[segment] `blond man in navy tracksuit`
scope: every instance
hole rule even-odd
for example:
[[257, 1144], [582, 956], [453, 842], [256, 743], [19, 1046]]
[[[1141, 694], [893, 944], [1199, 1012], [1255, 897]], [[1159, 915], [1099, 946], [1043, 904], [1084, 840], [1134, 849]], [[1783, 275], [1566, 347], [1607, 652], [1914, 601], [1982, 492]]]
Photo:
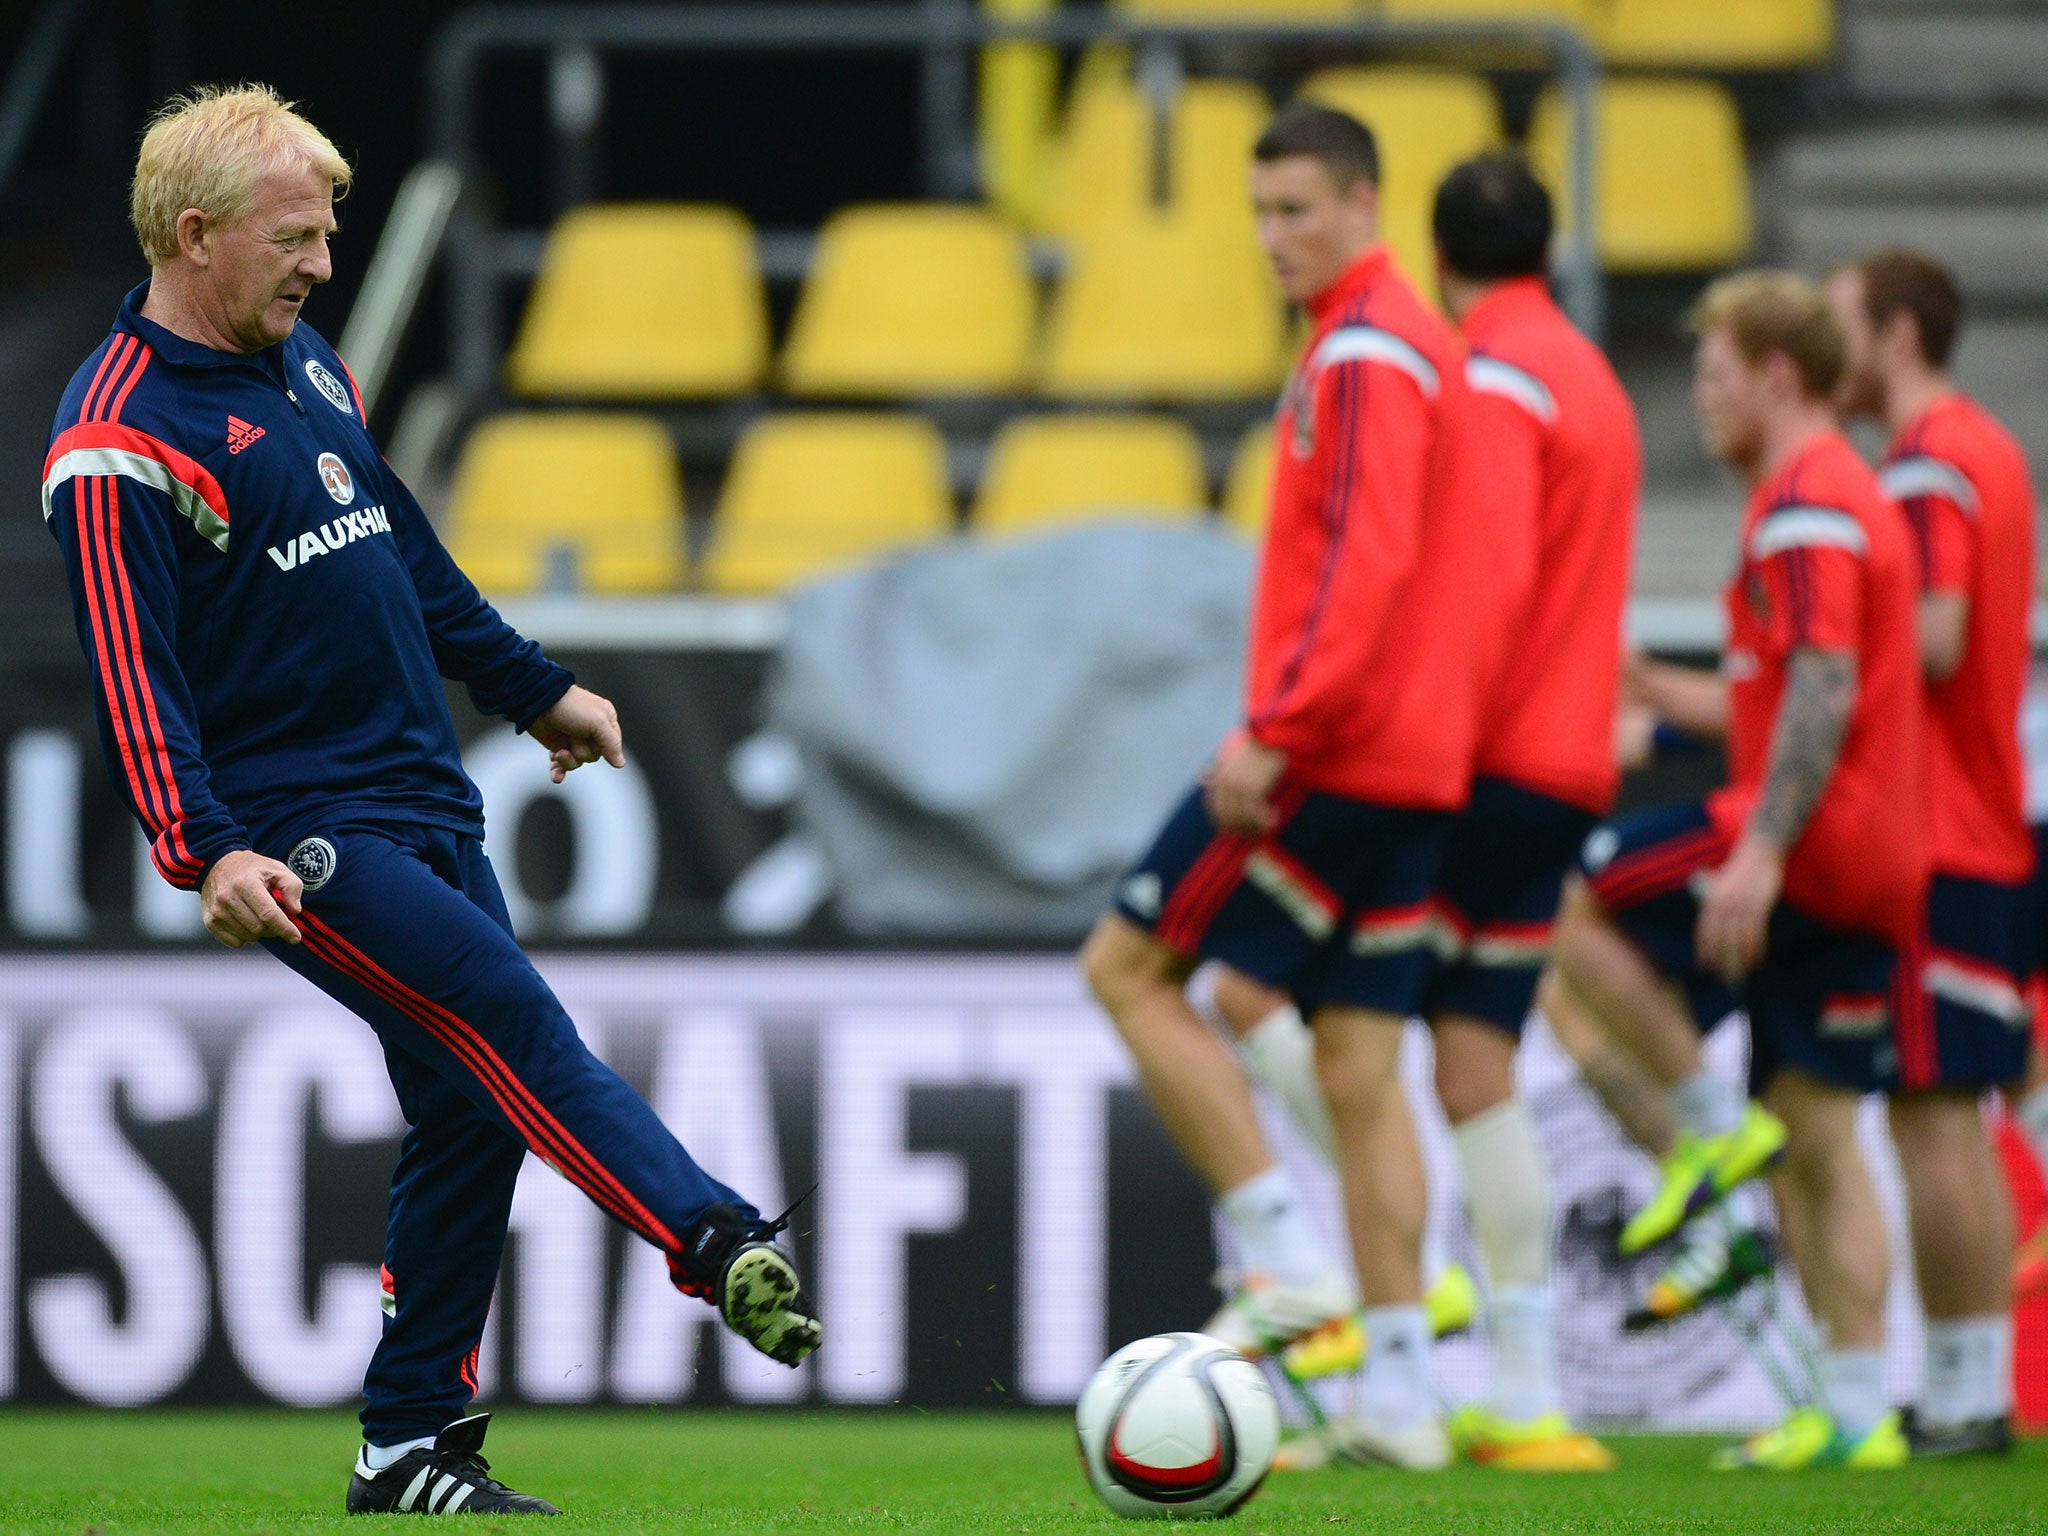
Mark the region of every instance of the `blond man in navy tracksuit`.
[[520, 1164], [529, 1149], [668, 1257], [678, 1287], [716, 1302], [729, 1325], [774, 1358], [793, 1365], [817, 1346], [820, 1331], [772, 1221], [700, 1169], [639, 1096], [586, 1050], [563, 1008], [519, 948], [482, 844], [482, 801], [463, 770], [441, 679], [463, 681], [480, 710], [503, 717], [550, 752], [556, 781], [581, 764], [624, 761], [616, 712], [506, 625], [451, 560], [415, 500], [378, 453], [347, 367], [299, 317], [311, 289], [329, 277], [334, 196], [351, 172], [329, 141], [264, 86], [176, 99], [144, 136], [133, 186], [132, 217], [153, 274], [125, 300], [108, 337], [77, 372], [58, 411], [43, 475], [42, 510], [66, 565], [109, 769], [142, 825], [163, 878], [200, 894], [207, 929], [231, 948], [256, 940], [377, 1030], [408, 1126], [393, 1181], [385, 1258], [388, 1323], [366, 1378], [365, 1441], [347, 1497], [352, 1511], [556, 1512], [490, 1478], [479, 1452], [486, 1415], [459, 1420], [475, 1391], [475, 1364]]

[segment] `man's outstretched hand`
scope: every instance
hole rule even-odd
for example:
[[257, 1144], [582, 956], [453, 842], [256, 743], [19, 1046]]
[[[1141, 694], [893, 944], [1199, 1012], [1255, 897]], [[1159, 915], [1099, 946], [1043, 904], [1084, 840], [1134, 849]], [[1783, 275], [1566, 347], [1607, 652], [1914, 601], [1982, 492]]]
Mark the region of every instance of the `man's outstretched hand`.
[[579, 686], [573, 686], [529, 727], [529, 734], [550, 752], [552, 781], [558, 784], [578, 766], [602, 760], [616, 768], [624, 766], [623, 737], [616, 711], [610, 701]]
[[301, 942], [300, 932], [291, 919], [301, 913], [302, 881], [286, 864], [246, 849], [226, 854], [209, 870], [200, 892], [204, 924], [208, 931], [230, 949], [265, 938], [275, 938], [294, 944]]

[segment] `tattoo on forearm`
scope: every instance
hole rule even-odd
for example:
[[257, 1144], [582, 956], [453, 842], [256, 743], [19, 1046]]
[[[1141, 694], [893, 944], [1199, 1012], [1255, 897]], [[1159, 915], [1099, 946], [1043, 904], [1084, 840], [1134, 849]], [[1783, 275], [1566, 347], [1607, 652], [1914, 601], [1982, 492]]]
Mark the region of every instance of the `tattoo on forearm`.
[[1800, 649], [1791, 656], [1787, 687], [1775, 726], [1766, 783], [1751, 827], [1788, 851], [1803, 830], [1835, 766], [1855, 700], [1857, 676], [1854, 656], [1839, 652]]

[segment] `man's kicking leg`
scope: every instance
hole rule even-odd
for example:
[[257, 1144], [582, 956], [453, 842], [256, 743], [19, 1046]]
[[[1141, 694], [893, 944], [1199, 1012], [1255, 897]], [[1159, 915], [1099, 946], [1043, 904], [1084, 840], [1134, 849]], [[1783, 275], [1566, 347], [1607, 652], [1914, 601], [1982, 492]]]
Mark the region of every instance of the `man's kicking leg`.
[[665, 1253], [679, 1288], [714, 1301], [730, 1326], [772, 1357], [793, 1365], [816, 1347], [820, 1329], [790, 1260], [772, 1242], [779, 1228], [698, 1166], [641, 1096], [587, 1050], [564, 1009], [512, 938], [495, 878], [476, 840], [437, 832], [394, 834], [336, 831], [336, 867], [330, 881], [305, 896], [301, 945], [270, 944], [274, 954], [371, 1023], [387, 1046], [424, 1063], [476, 1109], [577, 1185], [603, 1209]]

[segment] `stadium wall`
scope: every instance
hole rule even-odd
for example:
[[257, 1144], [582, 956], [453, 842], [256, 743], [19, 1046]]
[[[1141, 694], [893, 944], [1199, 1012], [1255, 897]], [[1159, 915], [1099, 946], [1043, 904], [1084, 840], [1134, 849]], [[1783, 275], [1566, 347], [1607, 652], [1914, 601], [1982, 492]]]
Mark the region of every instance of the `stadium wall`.
[[[1096, 1362], [1128, 1337], [1198, 1323], [1211, 1304], [1205, 1204], [1131, 1087], [1129, 1062], [1064, 957], [704, 957], [556, 954], [541, 961], [593, 1046], [641, 1089], [711, 1167], [771, 1209], [817, 1184], [795, 1227], [830, 1330], [828, 1346], [799, 1373], [766, 1365], [670, 1288], [658, 1255], [627, 1239], [561, 1178], [529, 1159], [481, 1371], [486, 1397], [545, 1403], [1055, 1404], [1069, 1402]], [[363, 1025], [266, 956], [0, 958], [0, 1399], [116, 1404], [268, 1401], [305, 1406], [351, 1402], [381, 1324], [377, 1274], [386, 1185], [401, 1125], [375, 1039]], [[1562, 1377], [1574, 1411], [1593, 1422], [1724, 1429], [1770, 1420], [1777, 1400], [1727, 1319], [1706, 1315], [1644, 1339], [1620, 1335], [1620, 1312], [1645, 1272], [1612, 1256], [1621, 1217], [1648, 1193], [1649, 1166], [1625, 1149], [1539, 1027], [1522, 1066], [1554, 1169]], [[1430, 1257], [1470, 1259], [1447, 1136], [1426, 1095], [1428, 1042], [1417, 1031], [1404, 1064], [1420, 1109], [1433, 1192]], [[1438, 1376], [1454, 1397], [1483, 1381], [1484, 1344], [1468, 1339], [1439, 1346]], [[1909, 1282], [1894, 1294], [1893, 1391], [1909, 1392], [1917, 1356]], [[1337, 1209], [1328, 1177], [1275, 1125], [1335, 1241]], [[1715, 1037], [1716, 1066], [1739, 1072], [1743, 1040], [1734, 1024]], [[1888, 1209], [1898, 1211], [1890, 1157], [1872, 1137]]]

